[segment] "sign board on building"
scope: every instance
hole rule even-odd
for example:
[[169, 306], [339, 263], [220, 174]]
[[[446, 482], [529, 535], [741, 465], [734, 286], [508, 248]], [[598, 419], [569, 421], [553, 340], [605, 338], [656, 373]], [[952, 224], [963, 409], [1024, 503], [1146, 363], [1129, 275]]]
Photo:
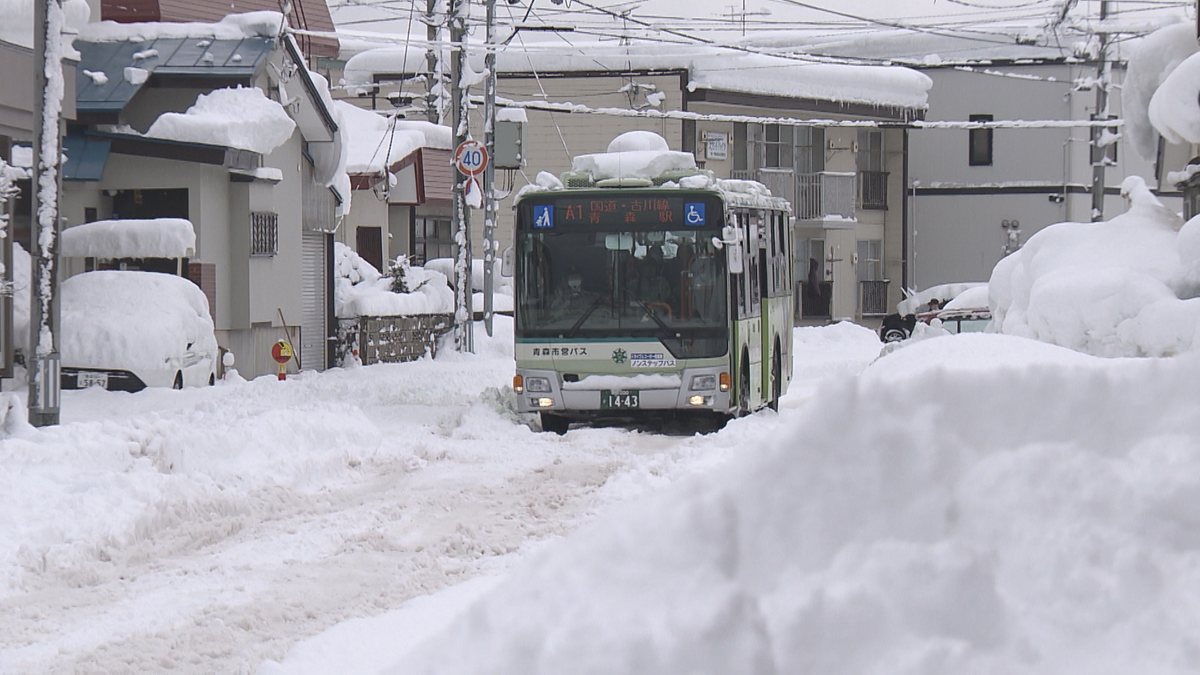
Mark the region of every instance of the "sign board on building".
[[705, 159], [723, 160], [728, 158], [728, 134], [720, 132], [704, 132]]

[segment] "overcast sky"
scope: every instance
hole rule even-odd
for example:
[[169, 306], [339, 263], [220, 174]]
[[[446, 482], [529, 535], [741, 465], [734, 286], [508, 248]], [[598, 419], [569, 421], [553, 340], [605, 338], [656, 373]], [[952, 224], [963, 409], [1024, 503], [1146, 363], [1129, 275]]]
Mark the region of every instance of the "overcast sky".
[[[588, 34], [618, 35], [623, 31], [642, 29], [655, 34], [678, 37], [682, 35], [722, 41], [739, 38], [743, 31], [749, 36], [775, 30], [805, 30], [821, 35], [852, 33], [901, 25], [920, 29], [990, 31], [1004, 24], [1020, 23], [1035, 28], [1049, 26], [1069, 3], [1068, 24], [1099, 17], [1101, 0], [629, 0], [568, 0], [556, 5], [553, 0], [519, 0], [512, 4], [499, 0], [496, 13], [501, 24], [524, 23], [575, 27], [575, 41]], [[405, 33], [409, 18], [425, 9], [425, 0], [328, 0], [334, 21], [345, 30]], [[1193, 0], [1110, 0], [1108, 13], [1124, 20], [1160, 21], [1169, 16], [1192, 15]], [[417, 33], [424, 34], [424, 25], [415, 23]], [[476, 2], [478, 16], [482, 16], [482, 2]]]

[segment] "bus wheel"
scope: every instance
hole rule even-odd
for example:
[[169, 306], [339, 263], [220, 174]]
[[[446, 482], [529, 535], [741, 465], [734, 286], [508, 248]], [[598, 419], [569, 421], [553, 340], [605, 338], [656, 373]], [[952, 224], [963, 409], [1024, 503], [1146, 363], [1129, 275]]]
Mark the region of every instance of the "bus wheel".
[[750, 415], [753, 411], [750, 400], [750, 372], [748, 354], [743, 353], [742, 365], [739, 380], [739, 416]]
[[781, 397], [782, 377], [781, 350], [777, 341], [773, 351], [771, 377], [771, 388], [772, 394], [769, 406], [773, 411], [778, 411], [779, 407], [779, 401]]
[[568, 418], [548, 412], [541, 412], [540, 417], [542, 430], [545, 432], [551, 432], [561, 436], [566, 434], [569, 428], [570, 422]]

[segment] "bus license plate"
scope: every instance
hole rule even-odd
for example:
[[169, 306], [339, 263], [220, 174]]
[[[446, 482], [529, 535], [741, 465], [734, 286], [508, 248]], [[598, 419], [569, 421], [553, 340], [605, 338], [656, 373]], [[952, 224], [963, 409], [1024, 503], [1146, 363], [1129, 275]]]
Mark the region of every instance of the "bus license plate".
[[638, 408], [640, 405], [640, 396], [638, 390], [622, 390], [617, 392], [613, 392], [609, 390], [601, 390], [600, 407], [603, 409], [621, 409]]

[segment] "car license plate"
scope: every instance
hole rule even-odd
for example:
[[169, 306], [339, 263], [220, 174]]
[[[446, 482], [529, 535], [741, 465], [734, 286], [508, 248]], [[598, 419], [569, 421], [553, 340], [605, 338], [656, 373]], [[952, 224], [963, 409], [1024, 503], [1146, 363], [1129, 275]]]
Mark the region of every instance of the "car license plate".
[[79, 371], [77, 375], [77, 387], [81, 389], [95, 386], [106, 389], [108, 384], [108, 374], [100, 372]]
[[640, 407], [640, 395], [638, 390], [623, 390], [615, 392], [608, 390], [602, 390], [600, 398], [600, 407], [603, 409], [627, 409]]

